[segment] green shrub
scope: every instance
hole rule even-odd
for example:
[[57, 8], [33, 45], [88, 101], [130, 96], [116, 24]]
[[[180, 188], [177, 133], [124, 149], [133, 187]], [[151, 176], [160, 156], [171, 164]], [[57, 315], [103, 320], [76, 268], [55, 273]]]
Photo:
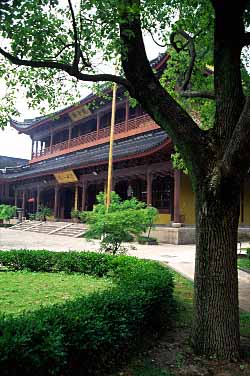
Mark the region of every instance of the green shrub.
[[33, 220], [44, 221], [50, 217], [52, 216], [52, 209], [46, 206], [42, 205], [40, 205], [37, 212], [35, 214], [32, 219]]
[[138, 243], [141, 244], [158, 244], [158, 243], [157, 239], [153, 237], [143, 236], [139, 235], [137, 238]]
[[0, 251], [0, 263], [5, 266], [13, 270], [22, 270], [46, 272], [56, 272], [65, 271], [70, 273], [74, 272], [78, 272], [102, 277], [109, 271], [111, 258], [107, 255], [90, 252], [53, 252], [45, 250], [23, 250]]
[[137, 236], [144, 232], [149, 228], [150, 228], [157, 215], [157, 209], [151, 207], [147, 207], [145, 203], [139, 201], [135, 198], [128, 200], [122, 201], [118, 194], [112, 191], [110, 208], [107, 210], [105, 203], [106, 198], [104, 193], [100, 193], [97, 196], [97, 203], [92, 212], [87, 213], [87, 222], [89, 225], [89, 229], [85, 234], [85, 238], [97, 238], [101, 239], [101, 250], [113, 254], [124, 252], [127, 248], [121, 246], [123, 242], [133, 239], [134, 236]]
[[86, 223], [88, 212], [84, 211], [77, 210], [73, 209], [71, 212], [71, 218], [79, 219], [81, 223]]
[[5, 220], [9, 220], [15, 216], [16, 214], [16, 206], [7, 205], [3, 204], [1, 204], [0, 207], [0, 219], [1, 221]]
[[102, 375], [106, 367], [113, 367], [124, 354], [128, 352], [135, 340], [141, 336], [145, 330], [152, 327], [158, 329], [164, 317], [170, 322], [174, 306], [172, 294], [173, 290], [173, 280], [170, 271], [156, 262], [140, 260], [133, 257], [121, 256], [112, 256], [103, 254], [70, 252], [61, 253], [44, 251], [0, 251], [0, 262], [7, 267], [24, 268], [35, 271], [48, 270], [64, 270], [72, 272], [79, 271], [89, 274], [114, 276], [116, 283], [115, 287], [104, 292], [96, 292], [87, 296], [32, 312], [28, 312], [16, 317], [7, 315], [0, 317], [0, 366], [1, 376], [24, 375], [29, 376], [34, 374], [38, 376], [53, 375]]

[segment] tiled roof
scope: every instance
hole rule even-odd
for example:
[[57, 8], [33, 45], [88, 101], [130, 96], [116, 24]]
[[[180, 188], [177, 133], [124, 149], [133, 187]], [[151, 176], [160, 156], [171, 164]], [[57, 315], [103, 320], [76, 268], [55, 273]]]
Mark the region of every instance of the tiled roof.
[[26, 164], [28, 160], [26, 159], [17, 158], [4, 156], [0, 156], [0, 169], [4, 169], [10, 167], [20, 166]]
[[[53, 119], [53, 117], [58, 116], [65, 112], [66, 111], [71, 108], [73, 109], [75, 107], [74, 105], [70, 105], [60, 110], [50, 114], [43, 116], [38, 117], [31, 119], [26, 119], [22, 122], [17, 121], [13, 119], [10, 120], [10, 125], [17, 129], [18, 130], [22, 131], [27, 130], [31, 127], [45, 120]], [[160, 53], [155, 59], [150, 62], [150, 64], [152, 68], [156, 68], [159, 63], [165, 58], [167, 57], [166, 53]], [[80, 100], [78, 104], [83, 104], [89, 102], [96, 97], [96, 95], [92, 93]]]
[[[105, 144], [67, 154], [32, 164], [27, 164], [19, 168], [14, 168], [4, 173], [0, 173], [0, 180], [9, 180], [34, 176], [40, 174], [49, 174], [55, 171], [61, 171], [69, 169], [75, 169], [89, 165], [102, 163], [108, 161], [109, 147], [109, 143]], [[133, 155], [140, 154], [154, 149], [164, 143], [168, 138], [167, 134], [162, 130], [154, 130], [156, 131], [149, 132], [136, 136], [114, 142], [113, 155], [114, 161], [123, 158], [129, 157]]]

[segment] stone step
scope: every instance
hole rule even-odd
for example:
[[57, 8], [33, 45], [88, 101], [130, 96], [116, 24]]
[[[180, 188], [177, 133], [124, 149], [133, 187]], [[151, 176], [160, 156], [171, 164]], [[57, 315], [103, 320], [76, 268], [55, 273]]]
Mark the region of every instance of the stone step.
[[79, 223], [63, 222], [46, 222], [32, 221], [28, 220], [11, 227], [14, 229], [22, 231], [48, 234], [48, 235], [52, 234], [57, 235], [72, 237], [76, 238], [82, 236], [86, 231], [88, 227], [84, 224]]
[[76, 234], [87, 230], [83, 229], [77, 230], [63, 229], [61, 229], [63, 230], [58, 230], [57, 233], [58, 233], [62, 234], [60, 233], [71, 234]]
[[42, 226], [38, 226], [30, 230], [30, 231], [34, 232], [43, 233], [50, 233], [52, 231], [57, 229], [57, 227], [55, 226], [50, 226], [40, 225]]
[[17, 224], [11, 227], [11, 229], [19, 229], [23, 228], [28, 227], [31, 225], [31, 221], [28, 220], [20, 223], [17, 223]]

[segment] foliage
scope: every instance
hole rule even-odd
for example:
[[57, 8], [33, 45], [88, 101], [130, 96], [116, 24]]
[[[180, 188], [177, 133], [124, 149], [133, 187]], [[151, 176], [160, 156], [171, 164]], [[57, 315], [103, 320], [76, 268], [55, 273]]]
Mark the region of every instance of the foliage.
[[86, 223], [87, 219], [87, 212], [78, 210], [72, 210], [71, 213], [71, 218], [79, 219], [81, 223]]
[[108, 273], [110, 266], [111, 256], [100, 254], [87, 252], [83, 253], [79, 252], [62, 252], [58, 253], [45, 250], [27, 250], [12, 250], [11, 252], [3, 251], [0, 252], [0, 263], [14, 271], [25, 270], [23, 269], [33, 272], [60, 272], [64, 271], [70, 273], [76, 273], [89, 274], [101, 277]]
[[[170, 32], [182, 28], [194, 34], [199, 30], [204, 31], [194, 38], [199, 52], [191, 84], [194, 89], [213, 86], [213, 80], [205, 78], [203, 73], [208, 65], [213, 65], [213, 58], [211, 50], [208, 46], [212, 41], [213, 26], [211, 20], [213, 16], [213, 10], [208, 0], [201, 6], [196, 2], [168, 0], [146, 1], [141, 1], [140, 8], [136, 1], [130, 5], [123, 1], [113, 1], [87, 0], [78, 4], [74, 7], [79, 46], [83, 57], [79, 61], [79, 70], [88, 73], [98, 73], [96, 66], [96, 58], [103, 60], [103, 65], [112, 63], [120, 56], [126, 53], [123, 43], [120, 39], [119, 26], [121, 19], [121, 14], [126, 8], [135, 17], [140, 11], [141, 15], [143, 34], [150, 33], [162, 44], [167, 45]], [[10, 42], [8, 48], [14, 55], [27, 60], [53, 60], [65, 64], [69, 64], [73, 61], [74, 49], [74, 34], [72, 26], [72, 17], [67, 2], [47, 0], [39, 1], [19, 0], [14, 2], [14, 6], [10, 6], [5, 10], [0, 31], [3, 37]], [[20, 86], [25, 89], [29, 105], [37, 108], [40, 103], [43, 109], [47, 106], [54, 107], [70, 101], [76, 103], [79, 98], [79, 81], [60, 70], [45, 68], [37, 70], [27, 67], [21, 67], [17, 70], [10, 64], [6, 65], [6, 61], [3, 58], [0, 67], [0, 74], [8, 83], [5, 100], [2, 101], [4, 115], [4, 107], [13, 113], [14, 106], [8, 106], [9, 103], [14, 104]], [[167, 85], [168, 90], [174, 93], [176, 80], [183, 77], [189, 62], [188, 48], [178, 54], [173, 48], [168, 51], [172, 57], [168, 65], [168, 70], [162, 78], [162, 82]], [[177, 93], [173, 95], [188, 109], [195, 105], [198, 109], [207, 102], [196, 99], [190, 101], [182, 100]], [[67, 82], [67, 89], [61, 84], [62, 80]], [[131, 97], [131, 103], [135, 103], [135, 99]], [[195, 13], [196, 23], [192, 20]], [[177, 17], [181, 11], [181, 17]], [[25, 14], [25, 22], [23, 18]]]
[[174, 168], [181, 171], [185, 174], [187, 175], [188, 174], [188, 170], [183, 159], [182, 158], [180, 152], [179, 152], [177, 147], [175, 147], [175, 151], [171, 156], [172, 163]]
[[250, 257], [246, 257], [248, 258], [242, 258], [238, 259], [238, 266], [243, 269], [249, 270], [250, 272]]
[[146, 330], [152, 328], [158, 329], [164, 317], [170, 324], [174, 306], [172, 295], [173, 289], [172, 275], [168, 269], [155, 262], [139, 260], [132, 257], [89, 253], [36, 251], [16, 251], [0, 252], [1, 262], [8, 267], [12, 258], [14, 265], [19, 256], [19, 260], [23, 259], [22, 267], [25, 268], [25, 263], [30, 268], [30, 260], [33, 260], [32, 267], [38, 271], [46, 267], [45, 256], [56, 265], [65, 265], [65, 271], [77, 269], [79, 260], [87, 274], [96, 275], [96, 270], [103, 264], [103, 275], [113, 276], [117, 286], [102, 292], [96, 292], [90, 295], [35, 311], [25, 313], [16, 317], [5, 315], [0, 318], [0, 363], [1, 375], [14, 375], [18, 374], [31, 375], [58, 375], [67, 374], [102, 375], [108, 366], [112, 366], [131, 350], [135, 340]]
[[122, 243], [128, 240], [130, 236], [137, 236], [146, 231], [151, 226], [157, 215], [157, 210], [152, 207], [147, 207], [145, 203], [139, 201], [135, 198], [128, 200], [122, 201], [117, 193], [112, 192], [111, 200], [111, 204], [108, 210], [107, 209], [105, 203], [106, 198], [104, 193], [99, 193], [97, 196], [97, 203], [92, 212], [89, 212], [87, 216], [87, 222], [89, 225], [89, 230], [85, 233], [85, 237], [90, 238], [101, 238], [101, 250], [114, 254], [124, 251], [124, 247], [121, 246]]
[[36, 214], [35, 215], [35, 219], [37, 220], [44, 221], [49, 218], [52, 214], [52, 209], [43, 205], [40, 205]]
[[80, 218], [79, 217], [79, 212], [81, 211], [73, 209], [71, 211], [71, 218], [76, 219]]
[[157, 239], [153, 237], [146, 236], [142, 236], [140, 234], [137, 238], [138, 243], [141, 244], [158, 244]]
[[16, 206], [7, 205], [3, 204], [1, 204], [0, 207], [0, 220], [9, 220], [15, 216], [16, 214]]

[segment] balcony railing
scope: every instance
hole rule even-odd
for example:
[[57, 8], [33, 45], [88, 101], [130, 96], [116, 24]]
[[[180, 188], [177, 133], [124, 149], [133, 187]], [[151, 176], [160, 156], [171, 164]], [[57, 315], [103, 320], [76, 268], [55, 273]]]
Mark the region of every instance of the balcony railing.
[[[66, 153], [69, 152], [92, 146], [96, 144], [105, 143], [109, 139], [110, 131], [110, 127], [106, 127], [98, 131], [91, 132], [69, 140], [45, 148], [37, 153], [32, 153], [32, 162], [45, 159], [52, 156], [62, 154], [62, 150]], [[114, 138], [117, 139], [128, 137], [128, 136], [159, 128], [159, 126], [151, 119], [149, 115], [142, 115], [144, 116], [137, 117], [124, 122], [118, 123], [115, 126]]]

